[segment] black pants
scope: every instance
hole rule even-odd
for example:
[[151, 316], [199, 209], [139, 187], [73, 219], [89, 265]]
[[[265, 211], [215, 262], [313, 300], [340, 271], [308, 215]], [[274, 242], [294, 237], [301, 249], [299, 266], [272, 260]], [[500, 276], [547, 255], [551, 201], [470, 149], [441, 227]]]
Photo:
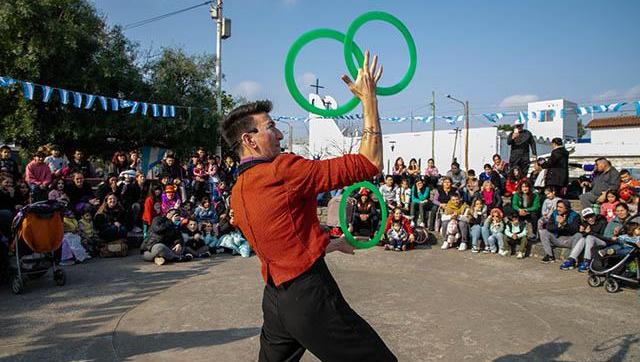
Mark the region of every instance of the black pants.
[[264, 322], [261, 333], [259, 361], [299, 361], [307, 349], [322, 361], [397, 361], [397, 359], [370, 325], [355, 312], [350, 307], [343, 297], [323, 258], [319, 258], [311, 268], [293, 280], [275, 288], [270, 282], [265, 287], [262, 306]]

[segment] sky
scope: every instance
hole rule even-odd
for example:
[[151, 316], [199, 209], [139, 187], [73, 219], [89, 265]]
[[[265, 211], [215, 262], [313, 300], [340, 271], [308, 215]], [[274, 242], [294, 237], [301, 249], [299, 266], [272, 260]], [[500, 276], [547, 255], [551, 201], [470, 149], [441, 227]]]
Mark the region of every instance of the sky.
[[[417, 48], [417, 69], [411, 84], [399, 94], [379, 98], [381, 117], [399, 117], [413, 115], [431, 115], [432, 90], [436, 92], [436, 111], [438, 115], [462, 115], [462, 106], [444, 97], [449, 94], [456, 98], [469, 101], [471, 114], [506, 111], [525, 110], [529, 101], [564, 98], [582, 105], [640, 99], [640, 56], [638, 15], [640, 11], [640, 0], [560, 0], [556, 1], [460, 0], [439, 1], [421, 0], [384, 1], [284, 0], [225, 0], [224, 16], [232, 20], [231, 37], [223, 41], [222, 62], [225, 91], [249, 100], [269, 99], [274, 102], [273, 116], [305, 116], [306, 112], [294, 102], [284, 83], [284, 61], [291, 45], [302, 33], [319, 28], [330, 28], [345, 33], [353, 19], [368, 11], [377, 10], [389, 12], [401, 20], [411, 32]], [[208, 6], [202, 7], [159, 21], [125, 31], [126, 36], [139, 43], [143, 49], [157, 50], [163, 47], [180, 47], [190, 54], [215, 54], [215, 25], [209, 15]], [[342, 104], [351, 97], [339, 76], [348, 72], [344, 62], [342, 44], [334, 40], [320, 39], [309, 44], [299, 53], [294, 70], [298, 85], [304, 94], [312, 91], [311, 85], [317, 77], [323, 87], [320, 93], [332, 95]], [[408, 50], [402, 35], [391, 25], [377, 21], [364, 24], [354, 36], [358, 46], [379, 55], [385, 71], [380, 84], [387, 87], [402, 78], [409, 64]], [[204, 0], [91, 0], [110, 25], [124, 25], [204, 2]], [[402, 124], [385, 124], [385, 131], [431, 130], [431, 125], [406, 122]], [[473, 116], [472, 126], [490, 125], [482, 116]], [[304, 125], [301, 121], [293, 131], [296, 138], [305, 134]], [[441, 121], [437, 128], [452, 127]]]

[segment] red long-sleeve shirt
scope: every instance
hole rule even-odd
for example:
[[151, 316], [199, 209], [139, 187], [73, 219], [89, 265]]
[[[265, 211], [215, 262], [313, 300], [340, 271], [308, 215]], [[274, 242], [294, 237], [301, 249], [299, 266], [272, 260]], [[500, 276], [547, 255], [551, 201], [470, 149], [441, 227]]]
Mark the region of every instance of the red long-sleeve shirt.
[[261, 273], [266, 283], [270, 276], [273, 283], [277, 286], [298, 276], [312, 266], [317, 259], [323, 255], [329, 242], [329, 235], [321, 229], [316, 211], [317, 207], [316, 197], [318, 193], [337, 189], [374, 177], [380, 171], [363, 155], [349, 155], [328, 160], [314, 161], [290, 154], [281, 154], [272, 161], [255, 165], [240, 174], [231, 194], [231, 207], [234, 212], [234, 221], [245, 236], [261, 261]]
[[25, 180], [28, 184], [43, 185], [49, 185], [52, 180], [52, 175], [51, 171], [49, 167], [46, 163], [39, 163], [35, 161], [31, 161], [26, 167], [25, 176]]

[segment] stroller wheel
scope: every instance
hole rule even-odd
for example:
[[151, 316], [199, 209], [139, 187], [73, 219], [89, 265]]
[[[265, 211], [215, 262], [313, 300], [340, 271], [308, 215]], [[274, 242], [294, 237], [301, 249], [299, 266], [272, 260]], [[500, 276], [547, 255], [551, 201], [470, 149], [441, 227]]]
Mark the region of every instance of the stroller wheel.
[[594, 275], [593, 274], [588, 276], [588, 282], [589, 286], [594, 287], [599, 287], [603, 285], [604, 283], [604, 278], [598, 277], [600, 276]]
[[611, 293], [615, 293], [619, 291], [620, 290], [620, 286], [617, 280], [616, 280], [612, 278], [608, 278], [605, 282], [604, 285], [607, 292]]
[[66, 283], [66, 275], [63, 269], [58, 269], [54, 271], [53, 278], [55, 283], [59, 286], [64, 286]]
[[11, 284], [11, 288], [13, 293], [17, 295], [22, 293], [24, 289], [24, 283], [23, 281], [20, 277], [16, 276], [12, 279]]

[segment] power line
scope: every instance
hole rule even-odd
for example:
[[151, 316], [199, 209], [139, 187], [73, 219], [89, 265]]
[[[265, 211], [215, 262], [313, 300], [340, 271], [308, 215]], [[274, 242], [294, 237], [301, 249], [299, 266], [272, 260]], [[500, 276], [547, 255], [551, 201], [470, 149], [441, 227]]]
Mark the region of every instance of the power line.
[[143, 26], [153, 22], [161, 20], [178, 14], [192, 10], [199, 7], [211, 4], [214, 1], [207, 1], [202, 3], [185, 8], [161, 15], [154, 17], [142, 20], [132, 23], [123, 26], [123, 30], [128, 30]]

